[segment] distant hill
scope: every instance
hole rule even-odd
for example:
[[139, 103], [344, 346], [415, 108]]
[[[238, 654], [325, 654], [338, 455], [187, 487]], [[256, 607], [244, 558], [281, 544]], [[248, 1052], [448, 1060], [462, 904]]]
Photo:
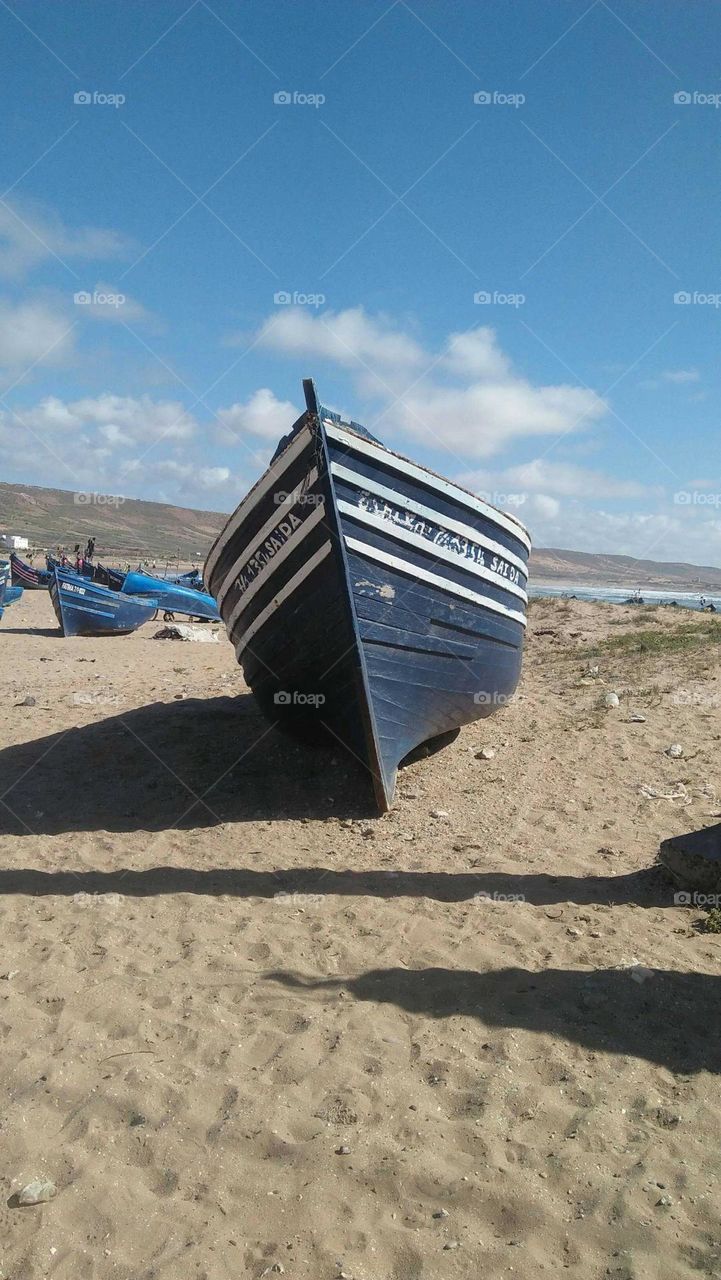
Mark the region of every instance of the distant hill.
[[676, 587], [679, 591], [700, 589], [717, 591], [721, 589], [721, 568], [709, 566], [697, 566], [682, 562], [664, 562], [634, 558], [629, 556], [589, 553], [553, 548], [538, 548], [533, 551], [531, 565], [534, 581], [551, 583], [572, 582], [582, 585], [610, 585], [653, 588]]
[[[106, 557], [163, 559], [179, 555], [182, 561], [201, 561], [227, 518], [223, 513], [202, 511], [154, 502], [75, 493], [64, 490], [0, 483], [0, 533], [12, 533], [28, 537], [32, 546], [41, 549], [85, 543], [90, 535], [97, 538], [97, 552]], [[92, 496], [93, 501], [77, 501]]]
[[[105, 559], [179, 559], [184, 562], [202, 562], [228, 515], [212, 511], [202, 511], [149, 501], [97, 497], [91, 502], [78, 502], [74, 492], [23, 485], [0, 483], [0, 531], [28, 536], [33, 547], [40, 549], [85, 542], [90, 535], [97, 538], [97, 553]], [[530, 567], [535, 582], [653, 587], [674, 587], [680, 590], [721, 590], [721, 568], [635, 559], [629, 556], [596, 554], [553, 548], [535, 548]]]

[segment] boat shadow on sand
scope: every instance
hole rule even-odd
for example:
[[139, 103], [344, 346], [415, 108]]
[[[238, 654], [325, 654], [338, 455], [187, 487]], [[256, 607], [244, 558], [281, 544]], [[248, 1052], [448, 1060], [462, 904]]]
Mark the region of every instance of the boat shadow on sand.
[[[644, 971], [642, 979], [633, 969], [600, 969], [593, 971], [549, 969], [536, 972], [514, 967], [482, 972], [460, 969], [374, 969], [350, 978], [317, 979], [286, 972], [266, 973], [266, 979], [293, 989], [302, 997], [327, 1002], [334, 992], [346, 992], [359, 1001], [393, 1004], [405, 1012], [441, 1019], [460, 1015], [478, 1019], [484, 1029], [518, 1028], [562, 1038], [603, 1054], [620, 1054], [647, 1060], [682, 1076], [702, 1071], [721, 1073], [721, 1031], [718, 1020], [709, 1016], [721, 996], [721, 976], [660, 969]], [[640, 1100], [635, 1121], [644, 1126], [650, 1122], [670, 1130], [678, 1125], [681, 1116], [652, 1099]], [[497, 1045], [483, 1044], [490, 1067], [497, 1060]], [[539, 1058], [548, 1052], [543, 1042], [539, 1046]]]
[[[401, 871], [381, 869], [353, 870], [303, 866], [265, 870], [248, 867], [215, 867], [207, 870], [186, 866], [156, 865], [145, 869], [117, 868], [107, 871], [83, 868], [46, 871], [33, 868], [0, 869], [0, 895], [20, 894], [58, 896], [118, 894], [124, 897], [164, 896], [177, 893], [262, 899], [298, 895], [317, 899], [328, 897], [426, 898], [445, 903], [466, 903], [479, 913], [479, 927], [485, 912], [494, 912], [498, 898], [521, 898], [527, 906], [554, 907], [553, 919], [561, 917], [563, 904], [616, 906], [629, 904], [652, 909], [674, 906], [674, 889], [660, 867], [618, 876], [556, 876], [544, 873], [518, 874], [490, 871]], [[236, 856], [263, 857], [262, 852], [249, 850]]]
[[[366, 771], [338, 746], [320, 744], [310, 750], [277, 729], [260, 712], [251, 694], [237, 696], [152, 703], [0, 750], [0, 834], [55, 834], [74, 831], [127, 831], [206, 827], [221, 823], [281, 818], [326, 817], [363, 818], [377, 813]], [[102, 690], [96, 700], [102, 705]]]

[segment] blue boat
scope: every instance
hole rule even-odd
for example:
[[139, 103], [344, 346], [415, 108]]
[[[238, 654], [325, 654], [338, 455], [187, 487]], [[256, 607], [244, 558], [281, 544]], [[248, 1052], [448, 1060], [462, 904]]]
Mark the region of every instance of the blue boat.
[[216, 621], [220, 618], [216, 603], [211, 596], [190, 583], [188, 579], [181, 581], [155, 578], [139, 570], [126, 572], [86, 562], [80, 574], [69, 566], [63, 566], [49, 558], [48, 563], [52, 564], [52, 569], [59, 568], [65, 572], [89, 578], [95, 583], [132, 596], [153, 598], [165, 613], [181, 613], [192, 617]]
[[192, 617], [210, 620], [219, 620], [220, 616], [216, 602], [210, 595], [191, 586], [155, 578], [139, 571], [131, 571], [125, 575], [121, 591], [136, 596], [152, 596], [159, 602], [159, 606], [166, 612], [187, 614]]
[[510, 700], [520, 677], [530, 536], [520, 522], [465, 490], [386, 448], [364, 428], [319, 405], [312, 381], [303, 382], [307, 409], [280, 444], [268, 469], [232, 515], [210, 551], [203, 576], [218, 605], [246, 679], [267, 716], [310, 740], [324, 735], [343, 744], [370, 772], [379, 811], [385, 812], [392, 802], [398, 766], [418, 745], [487, 715]]
[[122, 634], [134, 631], [145, 622], [152, 619], [159, 606], [157, 600], [146, 598], [140, 599], [111, 589], [73, 572], [56, 566], [53, 572], [53, 580], [50, 590], [54, 610], [64, 636]]
[[202, 577], [198, 569], [196, 567], [186, 572], [173, 574], [167, 573], [162, 576], [162, 580], [168, 582], [176, 583], [187, 586], [191, 586], [202, 591], [203, 589], [203, 582]]
[[51, 573], [47, 570], [38, 568], [25, 562], [14, 553], [10, 554], [10, 562], [13, 584], [31, 590], [47, 589], [51, 583]]
[[4, 610], [21, 597], [23, 592], [23, 587], [11, 585], [11, 573], [9, 562], [0, 562], [0, 619], [2, 619]]

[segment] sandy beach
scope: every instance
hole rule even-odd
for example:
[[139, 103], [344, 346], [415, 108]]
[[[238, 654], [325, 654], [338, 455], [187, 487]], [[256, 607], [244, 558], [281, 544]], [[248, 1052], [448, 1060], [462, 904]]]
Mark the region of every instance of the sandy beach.
[[[702, 931], [703, 910], [674, 904], [674, 887], [654, 862], [661, 839], [720, 821], [721, 666], [716, 642], [676, 643], [683, 629], [721, 624], [678, 609], [642, 610], [572, 601], [532, 603], [523, 681], [513, 704], [401, 771], [394, 810], [377, 819], [367, 782], [344, 755], [298, 747], [262, 720], [222, 630], [217, 645], [154, 640], [158, 622], [128, 637], [63, 640], [46, 592], [26, 593], [0, 623], [2, 718], [0, 762], [0, 1003], [3, 1115], [0, 1276], [12, 1280], [213, 1280], [281, 1274], [318, 1280], [426, 1280], [567, 1274], [588, 1280], [678, 1280], [721, 1276], [717, 1164], [721, 1127], [720, 936]], [[16, 1208], [17, 1192], [35, 1177], [51, 1179], [58, 1192], [46, 1205]], [[619, 707], [598, 707], [607, 691], [619, 694]], [[634, 638], [648, 631], [658, 640], [639, 649]]]

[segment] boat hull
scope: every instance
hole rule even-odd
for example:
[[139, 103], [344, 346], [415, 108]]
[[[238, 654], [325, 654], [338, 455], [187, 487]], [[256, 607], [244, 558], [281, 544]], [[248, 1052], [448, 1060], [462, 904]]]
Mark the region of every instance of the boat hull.
[[13, 585], [20, 586], [28, 590], [43, 590], [51, 587], [52, 575], [48, 570], [40, 569], [28, 564], [12, 553], [10, 557], [11, 572]]
[[221, 618], [215, 601], [210, 595], [190, 585], [158, 579], [137, 571], [132, 571], [126, 574], [121, 590], [125, 593], [137, 596], [150, 596], [158, 600], [160, 605], [165, 611], [186, 614], [193, 617], [216, 621]]
[[158, 601], [150, 599], [138, 599], [110, 589], [73, 573], [55, 568], [50, 592], [54, 610], [64, 636], [93, 636], [126, 634], [137, 630], [143, 623], [152, 619], [158, 607]]
[[218, 605], [246, 679], [267, 715], [284, 727], [312, 738], [322, 732], [343, 744], [369, 771], [381, 812], [391, 804], [399, 762], [424, 741], [488, 715], [511, 699], [520, 675], [525, 615], [529, 537], [518, 521], [385, 448], [358, 425], [345, 423], [318, 405], [312, 384], [306, 384], [307, 411], [282, 443], [271, 466], [231, 518], [208, 556], [204, 577]]

